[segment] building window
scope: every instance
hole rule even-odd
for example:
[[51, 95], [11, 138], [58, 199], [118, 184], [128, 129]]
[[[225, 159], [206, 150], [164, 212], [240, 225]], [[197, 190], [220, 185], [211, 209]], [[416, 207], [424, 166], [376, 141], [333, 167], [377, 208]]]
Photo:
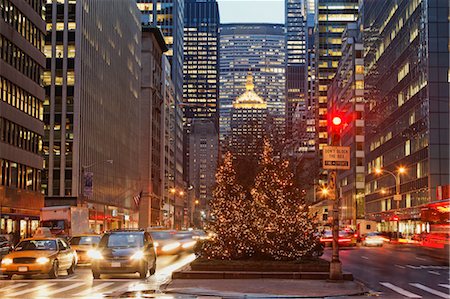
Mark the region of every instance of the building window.
[[407, 140], [405, 143], [405, 156], [409, 156], [411, 153], [411, 144], [410, 140]]

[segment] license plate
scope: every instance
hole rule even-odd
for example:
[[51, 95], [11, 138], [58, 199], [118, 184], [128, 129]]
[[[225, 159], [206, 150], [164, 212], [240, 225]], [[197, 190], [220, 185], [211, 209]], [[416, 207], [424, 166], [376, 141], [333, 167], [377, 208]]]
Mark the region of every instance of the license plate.
[[111, 267], [121, 267], [121, 263], [119, 262], [112, 262], [111, 265]]
[[19, 268], [18, 266], [18, 272], [27, 272], [28, 271], [28, 267], [24, 266], [20, 266]]

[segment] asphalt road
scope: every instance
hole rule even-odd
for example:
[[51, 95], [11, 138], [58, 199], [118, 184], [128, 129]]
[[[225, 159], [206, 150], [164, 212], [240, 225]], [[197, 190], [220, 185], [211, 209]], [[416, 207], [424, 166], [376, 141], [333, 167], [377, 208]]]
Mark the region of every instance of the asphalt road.
[[[371, 291], [371, 296], [376, 296], [382, 298], [445, 298], [450, 299], [450, 279], [448, 263], [443, 260], [438, 260], [422, 253], [418, 248], [412, 245], [396, 245], [386, 244], [382, 247], [360, 247], [344, 249], [340, 251], [340, 259], [342, 263], [344, 271], [353, 273], [355, 279], [365, 284]], [[331, 249], [326, 249], [323, 257], [330, 260], [331, 254]]]
[[173, 271], [195, 259], [193, 254], [184, 253], [179, 255], [159, 256], [157, 260], [157, 270], [155, 274], [146, 279], [139, 279], [137, 275], [102, 275], [101, 279], [93, 280], [92, 273], [89, 266], [82, 266], [78, 267], [73, 275], [67, 275], [65, 271], [62, 271], [58, 279], [49, 279], [46, 275], [38, 276], [34, 276], [28, 280], [22, 276], [15, 275], [12, 280], [0, 280], [0, 298], [40, 299], [57, 298], [87, 298], [91, 299], [127, 297], [137, 297], [150, 298], [145, 296], [155, 293], [155, 298], [175, 298], [171, 296], [158, 295], [160, 286], [169, 280]]

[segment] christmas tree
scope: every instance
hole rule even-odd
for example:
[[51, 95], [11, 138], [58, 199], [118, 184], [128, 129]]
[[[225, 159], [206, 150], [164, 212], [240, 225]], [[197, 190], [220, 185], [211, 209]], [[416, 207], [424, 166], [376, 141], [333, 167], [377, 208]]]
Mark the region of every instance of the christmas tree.
[[297, 260], [304, 257], [310, 257], [318, 254], [321, 249], [318, 237], [318, 230], [313, 217], [310, 216], [301, 193], [294, 187], [293, 180], [293, 175], [289, 168], [288, 161], [276, 161], [273, 156], [273, 150], [268, 140], [265, 140], [263, 152], [260, 164], [260, 169], [255, 179], [254, 187], [251, 192], [256, 210], [257, 215], [255, 223], [258, 243], [254, 248], [262, 257], [277, 260]]
[[225, 156], [223, 163], [219, 168], [216, 174], [216, 187], [213, 193], [214, 197], [210, 204], [210, 208], [211, 220], [206, 228], [214, 233], [214, 236], [209, 240], [203, 244], [198, 255], [213, 259], [241, 259], [251, 257], [254, 253], [253, 245], [256, 241], [256, 236], [252, 228], [251, 217], [255, 215], [253, 205], [247, 198], [242, 186], [237, 181], [236, 176], [236, 172], [233, 165], [233, 157], [229, 151]]

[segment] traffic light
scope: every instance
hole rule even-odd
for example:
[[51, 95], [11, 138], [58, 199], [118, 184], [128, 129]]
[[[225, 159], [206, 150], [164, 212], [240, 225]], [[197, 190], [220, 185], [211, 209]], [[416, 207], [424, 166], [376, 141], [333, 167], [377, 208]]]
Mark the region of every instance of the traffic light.
[[342, 132], [345, 122], [343, 116], [340, 112], [333, 111], [333, 112], [329, 114], [328, 125], [328, 129], [331, 141], [331, 145], [339, 145], [340, 136]]

